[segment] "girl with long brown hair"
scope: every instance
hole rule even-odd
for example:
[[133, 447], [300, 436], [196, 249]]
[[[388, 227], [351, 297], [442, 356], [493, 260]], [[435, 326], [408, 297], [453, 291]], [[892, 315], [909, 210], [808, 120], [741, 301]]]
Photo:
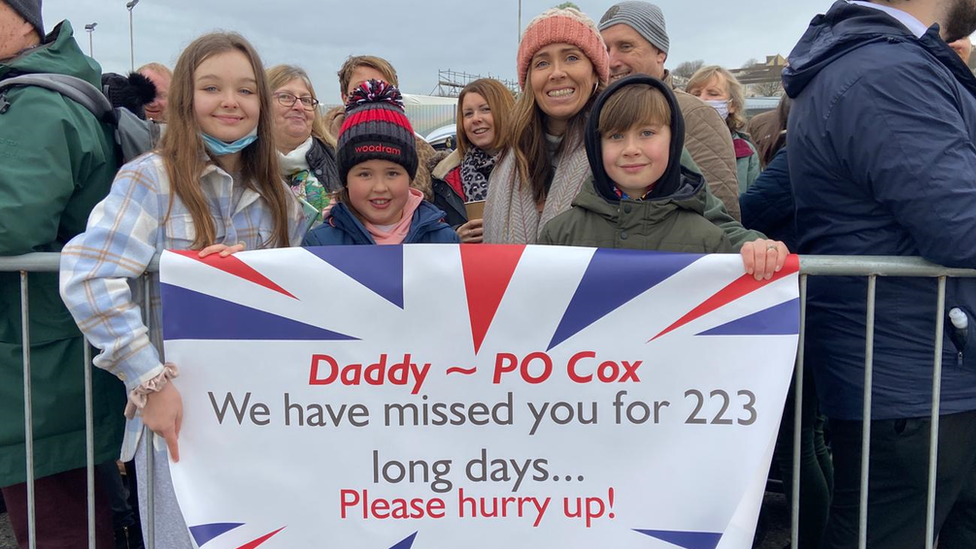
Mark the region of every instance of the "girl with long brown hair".
[[[139, 440], [144, 425], [166, 441], [155, 455], [155, 538], [157, 547], [180, 549], [192, 547], [170, 480], [168, 458], [179, 461], [178, 433], [182, 419], [182, 398], [169, 379], [178, 375], [178, 366], [164, 362], [162, 346], [158, 277], [154, 274], [149, 296], [136, 295], [128, 283], [142, 274], [154, 256], [165, 249], [200, 250], [200, 257], [213, 253], [224, 255], [240, 250], [293, 245], [300, 243], [304, 224], [300, 207], [280, 177], [272, 124], [271, 97], [260, 57], [246, 40], [234, 32], [203, 35], [188, 46], [177, 63], [170, 90], [168, 124], [160, 149], [139, 158], [121, 168], [107, 197], [93, 209], [86, 231], [69, 242], [62, 252], [61, 275], [62, 296], [80, 329], [101, 352], [94, 360], [95, 365], [118, 375], [130, 392], [122, 460], [136, 459], [141, 493], [145, 489], [147, 440]], [[150, 331], [143, 322], [139, 301], [149, 308]], [[145, 494], [139, 499], [144, 525], [148, 523]]]
[[552, 218], [568, 209], [590, 174], [583, 138], [586, 121], [595, 98], [604, 88], [609, 76], [609, 59], [606, 47], [593, 21], [575, 9], [556, 9], [545, 11], [526, 27], [518, 52], [518, 73], [522, 92], [515, 105], [510, 122], [509, 147], [492, 172], [489, 182], [484, 224], [484, 241], [490, 243], [535, 243], [544, 225]]

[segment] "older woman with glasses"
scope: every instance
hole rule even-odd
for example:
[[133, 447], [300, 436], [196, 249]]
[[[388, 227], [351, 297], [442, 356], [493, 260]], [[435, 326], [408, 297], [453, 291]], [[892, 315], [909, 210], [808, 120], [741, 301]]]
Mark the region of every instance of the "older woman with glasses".
[[297, 66], [279, 65], [267, 70], [269, 86], [273, 91], [274, 130], [281, 172], [295, 194], [307, 204], [306, 209], [314, 208], [317, 223], [327, 216], [334, 201], [335, 194], [342, 188], [338, 176], [334, 139], [326, 130], [313, 87], [307, 73]]

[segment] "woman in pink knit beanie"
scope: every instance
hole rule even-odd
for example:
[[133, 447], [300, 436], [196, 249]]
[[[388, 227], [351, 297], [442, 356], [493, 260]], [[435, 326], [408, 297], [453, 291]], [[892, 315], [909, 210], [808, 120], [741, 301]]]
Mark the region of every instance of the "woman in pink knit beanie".
[[593, 21], [575, 9], [550, 9], [530, 22], [523, 35], [518, 52], [517, 67], [522, 92], [516, 103], [511, 122], [510, 149], [505, 152], [491, 175], [484, 221], [485, 243], [533, 244], [546, 222], [569, 208], [590, 174], [583, 139], [585, 122], [594, 99], [605, 88], [609, 75], [609, 59], [606, 47]]

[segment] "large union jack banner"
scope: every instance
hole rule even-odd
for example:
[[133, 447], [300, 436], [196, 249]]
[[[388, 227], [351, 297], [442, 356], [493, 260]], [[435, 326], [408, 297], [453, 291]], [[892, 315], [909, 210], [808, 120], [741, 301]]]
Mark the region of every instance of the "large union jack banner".
[[161, 274], [166, 359], [182, 368], [176, 383], [185, 401], [180, 463], [170, 465], [178, 498], [194, 541], [203, 549], [306, 548], [381, 549], [507, 548], [724, 549], [750, 547], [796, 353], [799, 319], [796, 257], [770, 281], [758, 282], [744, 273], [740, 257], [535, 246], [410, 245], [280, 249], [201, 259], [192, 253], [164, 253]]

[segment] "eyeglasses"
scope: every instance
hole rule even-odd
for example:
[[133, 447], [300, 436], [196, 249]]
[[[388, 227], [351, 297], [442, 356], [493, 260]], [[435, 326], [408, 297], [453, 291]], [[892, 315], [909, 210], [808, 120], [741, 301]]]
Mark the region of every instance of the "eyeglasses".
[[299, 97], [287, 92], [283, 92], [274, 94], [278, 103], [282, 106], [290, 108], [294, 106], [297, 101], [301, 101], [303, 107], [307, 110], [312, 110], [319, 104], [318, 100], [310, 96], [303, 96]]

